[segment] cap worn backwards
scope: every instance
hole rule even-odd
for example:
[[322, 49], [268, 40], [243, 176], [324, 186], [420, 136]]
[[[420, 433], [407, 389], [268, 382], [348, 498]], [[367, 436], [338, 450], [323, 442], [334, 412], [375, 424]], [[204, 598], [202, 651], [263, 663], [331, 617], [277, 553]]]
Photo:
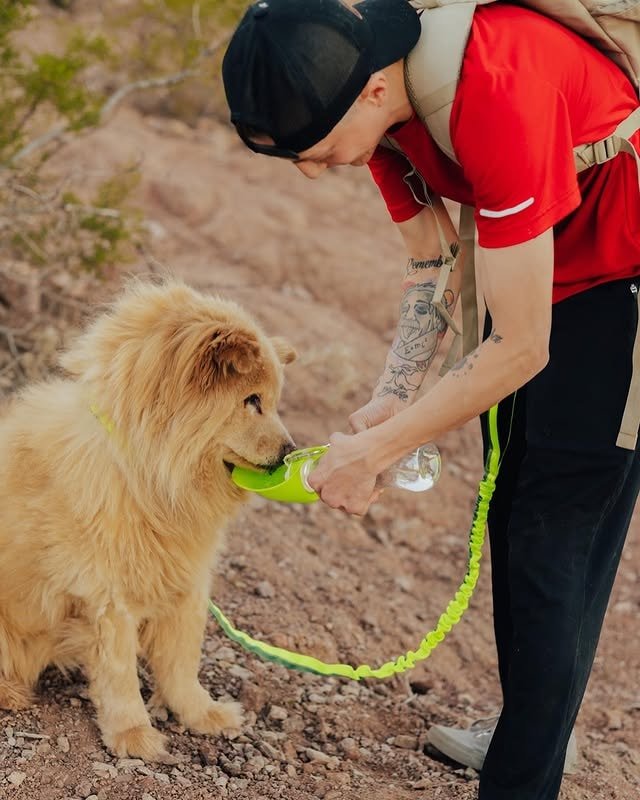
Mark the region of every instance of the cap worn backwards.
[[[345, 0], [259, 0], [248, 9], [235, 32], [223, 60], [223, 79], [232, 122], [245, 143], [254, 151], [293, 159], [326, 136], [351, 107], [373, 73], [405, 57], [415, 45], [420, 35], [419, 16], [406, 0], [364, 0], [351, 8]], [[262, 143], [264, 136], [274, 144]], [[253, 138], [260, 133], [260, 143]]]

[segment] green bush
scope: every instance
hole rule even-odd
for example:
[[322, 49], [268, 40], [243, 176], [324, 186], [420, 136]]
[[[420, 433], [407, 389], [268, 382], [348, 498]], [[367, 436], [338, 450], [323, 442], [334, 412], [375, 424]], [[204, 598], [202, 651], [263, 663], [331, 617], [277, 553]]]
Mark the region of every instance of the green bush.
[[[0, 250], [9, 258], [38, 265], [53, 264], [68, 268], [86, 267], [97, 272], [105, 265], [125, 259], [137, 227], [137, 218], [124, 209], [128, 193], [135, 183], [128, 169], [108, 180], [107, 185], [118, 183], [127, 188], [114, 196], [99, 186], [95, 194], [75, 203], [69, 203], [69, 192], [62, 191], [61, 180], [44, 167], [58, 145], [63, 132], [73, 133], [97, 124], [105, 96], [86, 85], [85, 76], [89, 68], [106, 62], [111, 53], [106, 41], [102, 36], [88, 36], [80, 31], [72, 31], [60, 53], [31, 53], [14, 43], [16, 34], [32, 22], [31, 0], [15, 0], [0, 6]], [[116, 200], [112, 208], [104, 200]]]
[[[173, 114], [192, 124], [204, 113], [226, 113], [219, 80], [219, 68], [225, 37], [246, 6], [245, 0], [137, 0], [128, 5], [111, 8], [101, 36], [90, 35], [73, 27], [74, 15], [61, 15], [66, 20], [64, 42], [56, 52], [29, 52], [28, 46], [16, 44], [17, 35], [27, 33], [29, 25], [34, 23], [34, 7], [31, 0], [0, 0], [0, 250], [11, 258], [39, 265], [54, 263], [69, 269], [85, 268], [98, 273], [104, 266], [128, 260], [141, 235], [140, 215], [128, 206], [129, 198], [141, 175], [128, 164], [89, 194], [83, 186], [68, 186], [65, 176], [56, 176], [46, 166], [64, 139], [101, 123], [109, 109], [123, 97], [153, 97], [152, 111]], [[64, 8], [75, 5], [64, 1], [54, 3]]]

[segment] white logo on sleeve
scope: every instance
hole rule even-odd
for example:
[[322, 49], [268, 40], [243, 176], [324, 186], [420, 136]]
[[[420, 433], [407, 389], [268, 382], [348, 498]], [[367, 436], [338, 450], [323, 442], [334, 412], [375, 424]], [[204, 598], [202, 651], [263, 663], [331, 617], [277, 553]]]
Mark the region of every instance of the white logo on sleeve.
[[479, 210], [479, 215], [488, 218], [501, 218], [514, 215], [530, 207], [534, 202], [534, 197], [531, 197], [515, 206], [501, 210], [492, 210], [481, 208]]

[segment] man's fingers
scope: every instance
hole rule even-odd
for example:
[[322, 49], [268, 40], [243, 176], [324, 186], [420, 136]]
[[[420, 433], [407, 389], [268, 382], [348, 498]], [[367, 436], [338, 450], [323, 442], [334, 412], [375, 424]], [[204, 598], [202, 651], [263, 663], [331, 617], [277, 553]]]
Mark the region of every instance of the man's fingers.
[[368, 429], [370, 426], [368, 418], [364, 413], [360, 412], [356, 412], [349, 417], [349, 422], [352, 430], [354, 434], [362, 432]]

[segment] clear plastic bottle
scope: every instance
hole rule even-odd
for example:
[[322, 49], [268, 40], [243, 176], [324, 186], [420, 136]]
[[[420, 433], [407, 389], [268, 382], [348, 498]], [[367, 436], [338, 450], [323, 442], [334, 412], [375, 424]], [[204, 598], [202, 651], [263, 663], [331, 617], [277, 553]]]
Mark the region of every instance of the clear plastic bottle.
[[441, 467], [441, 458], [437, 447], [433, 443], [428, 443], [401, 458], [381, 473], [376, 482], [376, 487], [395, 487], [414, 492], [425, 491], [432, 488], [440, 477]]

